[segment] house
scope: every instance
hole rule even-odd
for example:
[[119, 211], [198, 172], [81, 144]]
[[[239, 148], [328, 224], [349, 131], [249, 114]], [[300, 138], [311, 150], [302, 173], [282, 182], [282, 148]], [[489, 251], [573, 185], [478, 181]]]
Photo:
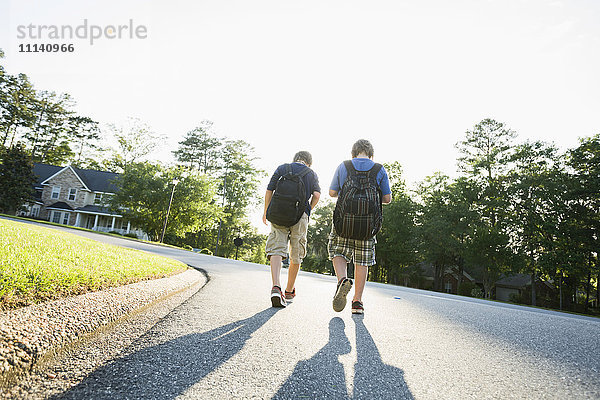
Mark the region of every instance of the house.
[[86, 169], [81, 169], [71, 166], [62, 167], [39, 163], [34, 163], [33, 171], [36, 177], [34, 201], [25, 205], [26, 210], [19, 213], [19, 215], [45, 220], [56, 223], [105, 232], [116, 232], [122, 234], [135, 234], [141, 238], [148, 238], [144, 232], [131, 226], [130, 222], [125, 220], [122, 215], [109, 209], [108, 204], [110, 197], [114, 195], [118, 188], [112, 182], [120, 175], [116, 173]]
[[[443, 291], [447, 293], [458, 294], [459, 274], [458, 268], [449, 266], [445, 268], [442, 277], [442, 283], [441, 287]], [[434, 286], [435, 267], [430, 263], [426, 262], [422, 262], [417, 265], [420, 271], [424, 281], [424, 289], [432, 290]], [[474, 278], [463, 269], [462, 274], [461, 283], [467, 283], [478, 284]]]
[[[525, 299], [529, 304], [531, 301], [531, 274], [515, 274], [513, 275], [505, 276], [503, 277], [495, 283], [496, 295], [496, 300], [507, 301], [515, 301], [519, 299]], [[554, 289], [553, 284], [538, 277], [536, 283], [536, 297], [543, 297], [551, 295]]]

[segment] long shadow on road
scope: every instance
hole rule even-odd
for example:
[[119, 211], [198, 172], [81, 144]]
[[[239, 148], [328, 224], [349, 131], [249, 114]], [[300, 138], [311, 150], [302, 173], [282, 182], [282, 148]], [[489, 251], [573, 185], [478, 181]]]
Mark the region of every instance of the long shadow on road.
[[239, 352], [253, 333], [267, 322], [279, 309], [268, 308], [251, 317], [225, 325], [204, 333], [186, 335], [127, 355], [99, 368], [87, 377], [83, 381], [66, 392], [53, 398], [61, 399], [173, 399], [184, 392]]
[[339, 362], [338, 356], [350, 353], [351, 345], [344, 331], [345, 324], [341, 318], [337, 317], [330, 320], [329, 327], [329, 342], [310, 359], [298, 363], [293, 372], [273, 398], [278, 399], [317, 398], [344, 399], [348, 398], [343, 364]]
[[379, 351], [372, 337], [363, 322], [363, 316], [352, 316], [355, 324], [357, 355], [354, 374], [354, 385], [353, 398], [378, 399], [414, 399], [406, 384], [403, 371], [396, 367], [386, 364], [383, 362]]
[[372, 399], [414, 399], [404, 380], [404, 374], [401, 369], [384, 363], [372, 337], [363, 322], [362, 316], [352, 316], [355, 324], [357, 359], [354, 369], [354, 387], [352, 396], [348, 396], [343, 364], [339, 362], [338, 357], [351, 351], [350, 343], [345, 333], [345, 325], [343, 320], [337, 316], [330, 321], [329, 328], [330, 335], [328, 343], [312, 357], [297, 364], [292, 374], [282, 386], [272, 399], [320, 398], [341, 399], [359, 398]]

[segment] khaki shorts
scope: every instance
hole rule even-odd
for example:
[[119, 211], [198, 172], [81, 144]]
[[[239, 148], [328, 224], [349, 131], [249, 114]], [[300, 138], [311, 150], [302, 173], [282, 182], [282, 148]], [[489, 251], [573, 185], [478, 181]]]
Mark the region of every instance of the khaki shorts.
[[329, 235], [328, 248], [329, 261], [338, 256], [344, 257], [347, 263], [354, 261], [355, 265], [372, 266], [376, 264], [375, 255], [375, 246], [377, 242], [375, 237], [367, 240], [360, 240], [344, 238], [339, 236], [333, 227]]
[[289, 241], [289, 248], [290, 262], [296, 264], [301, 264], [303, 259], [306, 255], [307, 235], [308, 222], [309, 220], [308, 216], [305, 212], [300, 220], [296, 224], [291, 227], [285, 227], [274, 224], [271, 224], [271, 231], [267, 239], [266, 246], [266, 252], [268, 260], [273, 255], [278, 255], [287, 258], [288, 252], [288, 239]]

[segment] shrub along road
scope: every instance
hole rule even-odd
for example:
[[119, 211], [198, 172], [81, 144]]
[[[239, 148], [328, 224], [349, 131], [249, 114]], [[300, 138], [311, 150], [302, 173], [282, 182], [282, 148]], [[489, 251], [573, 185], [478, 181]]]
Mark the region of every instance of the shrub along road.
[[266, 266], [240, 262], [84, 232], [75, 233], [125, 247], [135, 248], [170, 257], [205, 269], [211, 278], [208, 284], [127, 348], [124, 354], [99, 368], [60, 397], [69, 399], [216, 398], [569, 398], [600, 398], [600, 320], [592, 318], [373, 283], [367, 284], [364, 296], [366, 311], [365, 317], [352, 316], [348, 307], [341, 313], [334, 313], [330, 306], [336, 279], [304, 272], [298, 277], [296, 301], [285, 309], [272, 309], [269, 302], [270, 276]]

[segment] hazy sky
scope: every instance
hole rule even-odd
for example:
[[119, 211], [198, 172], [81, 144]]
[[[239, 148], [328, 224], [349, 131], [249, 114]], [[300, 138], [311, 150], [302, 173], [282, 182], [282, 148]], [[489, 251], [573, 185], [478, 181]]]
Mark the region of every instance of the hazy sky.
[[[138, 117], [169, 139], [156, 156], [167, 162], [182, 136], [204, 119], [212, 120], [218, 133], [233, 139], [243, 139], [255, 146], [259, 166], [271, 173], [278, 164], [289, 161], [298, 149], [310, 150], [325, 193], [337, 165], [349, 155], [354, 140], [367, 137], [374, 144], [376, 162], [400, 161], [410, 184], [438, 170], [454, 175], [457, 153], [453, 145], [476, 123], [487, 116], [506, 123], [524, 139], [539, 139], [556, 142], [563, 149], [577, 145], [577, 138], [600, 132], [600, 1], [517, 0], [322, 1], [224, 1], [62, 1], [0, 0], [0, 46], [7, 54], [3, 62], [10, 73], [26, 72], [37, 88], [69, 93], [77, 100], [77, 111], [103, 123], [123, 121], [128, 115]], [[133, 23], [147, 27], [147, 39], [100, 39], [90, 46], [89, 39], [45, 40], [50, 43], [74, 43], [74, 53], [41, 54], [18, 53], [19, 44], [40, 42], [17, 38], [17, 25], [81, 25], [86, 18], [90, 24], [102, 26]]]

